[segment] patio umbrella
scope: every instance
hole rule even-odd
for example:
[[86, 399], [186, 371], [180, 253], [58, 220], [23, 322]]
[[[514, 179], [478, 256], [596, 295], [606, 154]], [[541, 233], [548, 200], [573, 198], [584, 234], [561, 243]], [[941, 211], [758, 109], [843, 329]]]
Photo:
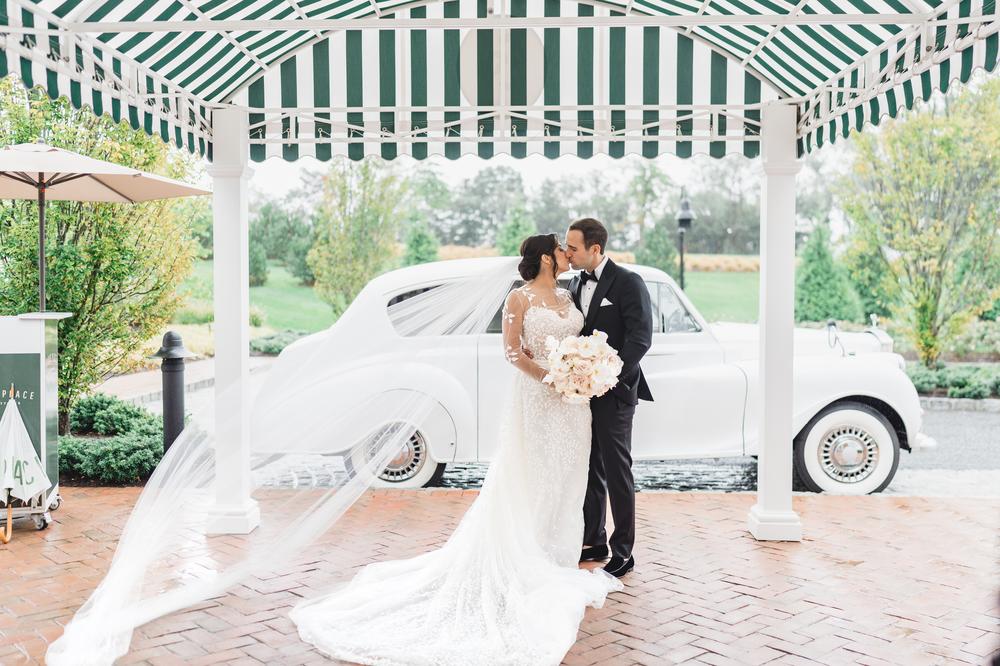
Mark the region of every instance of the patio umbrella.
[[39, 210], [39, 311], [45, 312], [45, 208], [47, 200], [130, 203], [177, 197], [208, 194], [208, 191], [171, 179], [88, 157], [38, 142], [33, 144], [17, 144], [0, 149], [0, 198], [13, 199], [37, 199]]
[[21, 416], [14, 394], [14, 387], [12, 383], [7, 404], [0, 422], [0, 492], [3, 496], [0, 501], [7, 504], [7, 517], [5, 529], [0, 531], [0, 541], [7, 544], [11, 537], [12, 511], [12, 497], [27, 502], [36, 495], [48, 489], [51, 484], [35, 451]]

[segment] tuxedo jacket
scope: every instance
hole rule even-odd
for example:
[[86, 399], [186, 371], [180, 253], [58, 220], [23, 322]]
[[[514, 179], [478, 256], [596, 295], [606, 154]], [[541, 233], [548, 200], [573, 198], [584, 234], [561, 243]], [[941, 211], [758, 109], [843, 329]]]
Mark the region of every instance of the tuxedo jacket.
[[[640, 366], [640, 361], [652, 344], [652, 316], [649, 292], [640, 276], [619, 266], [608, 258], [592, 297], [581, 335], [589, 335], [595, 330], [603, 331], [608, 337], [608, 344], [617, 350], [623, 364], [618, 383], [610, 391], [626, 404], [637, 405], [639, 399], [653, 401], [652, 396]], [[578, 308], [582, 311], [581, 297], [581, 281], [578, 275], [569, 283], [569, 289]]]

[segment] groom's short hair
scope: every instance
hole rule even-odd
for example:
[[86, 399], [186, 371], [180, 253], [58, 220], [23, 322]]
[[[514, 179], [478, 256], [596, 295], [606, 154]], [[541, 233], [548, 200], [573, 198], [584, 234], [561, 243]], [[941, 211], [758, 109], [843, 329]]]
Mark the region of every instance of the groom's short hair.
[[600, 246], [601, 254], [604, 254], [608, 238], [608, 234], [607, 230], [602, 223], [593, 218], [582, 218], [572, 223], [568, 229], [573, 230], [580, 231], [584, 238], [585, 247], [589, 248], [595, 244]]

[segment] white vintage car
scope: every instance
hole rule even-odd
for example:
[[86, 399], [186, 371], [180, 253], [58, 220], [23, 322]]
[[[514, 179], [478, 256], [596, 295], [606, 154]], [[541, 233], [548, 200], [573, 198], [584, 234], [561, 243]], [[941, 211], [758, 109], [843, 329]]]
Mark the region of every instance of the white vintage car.
[[[496, 258], [436, 262], [392, 271], [371, 281], [350, 306], [365, 315], [346, 317], [329, 329], [293, 343], [282, 354], [299, 354], [331, 336], [347, 343], [376, 329], [396, 335], [400, 358], [420, 358], [421, 368], [408, 367], [391, 391], [418, 391], [436, 400], [435, 411], [419, 427], [406, 446], [381, 474], [379, 483], [398, 488], [421, 487], [438, 483], [448, 463], [490, 461], [496, 451], [500, 411], [515, 369], [505, 361], [501, 344], [499, 311], [485, 334], [408, 338], [395, 334], [386, 308], [431, 288], [498, 267]], [[862, 333], [801, 329], [795, 330], [794, 395], [794, 471], [809, 490], [862, 495], [883, 490], [895, 475], [902, 449], [912, 452], [935, 444], [920, 432], [922, 412], [914, 386], [906, 374], [902, 357], [892, 352], [892, 339], [882, 330], [874, 326]], [[758, 375], [758, 326], [730, 323], [708, 324], [667, 273], [646, 266], [626, 266], [643, 277], [652, 299], [653, 343], [641, 364], [656, 402], [640, 402], [635, 416], [632, 451], [635, 460], [751, 456], [757, 453]], [[428, 344], [448, 354], [447, 370], [433, 362], [433, 354], [407, 354], [407, 346], [426, 352]], [[385, 376], [400, 374], [387, 366]]]

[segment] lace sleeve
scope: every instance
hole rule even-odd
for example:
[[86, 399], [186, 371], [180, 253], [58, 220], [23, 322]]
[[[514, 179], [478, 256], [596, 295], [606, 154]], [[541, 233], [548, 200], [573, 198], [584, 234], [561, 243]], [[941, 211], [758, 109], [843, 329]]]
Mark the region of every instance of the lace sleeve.
[[523, 353], [523, 343], [522, 336], [524, 315], [528, 306], [526, 297], [516, 289], [509, 294], [502, 311], [502, 333], [505, 357], [508, 362], [535, 379], [540, 381], [547, 373], [544, 369]]

